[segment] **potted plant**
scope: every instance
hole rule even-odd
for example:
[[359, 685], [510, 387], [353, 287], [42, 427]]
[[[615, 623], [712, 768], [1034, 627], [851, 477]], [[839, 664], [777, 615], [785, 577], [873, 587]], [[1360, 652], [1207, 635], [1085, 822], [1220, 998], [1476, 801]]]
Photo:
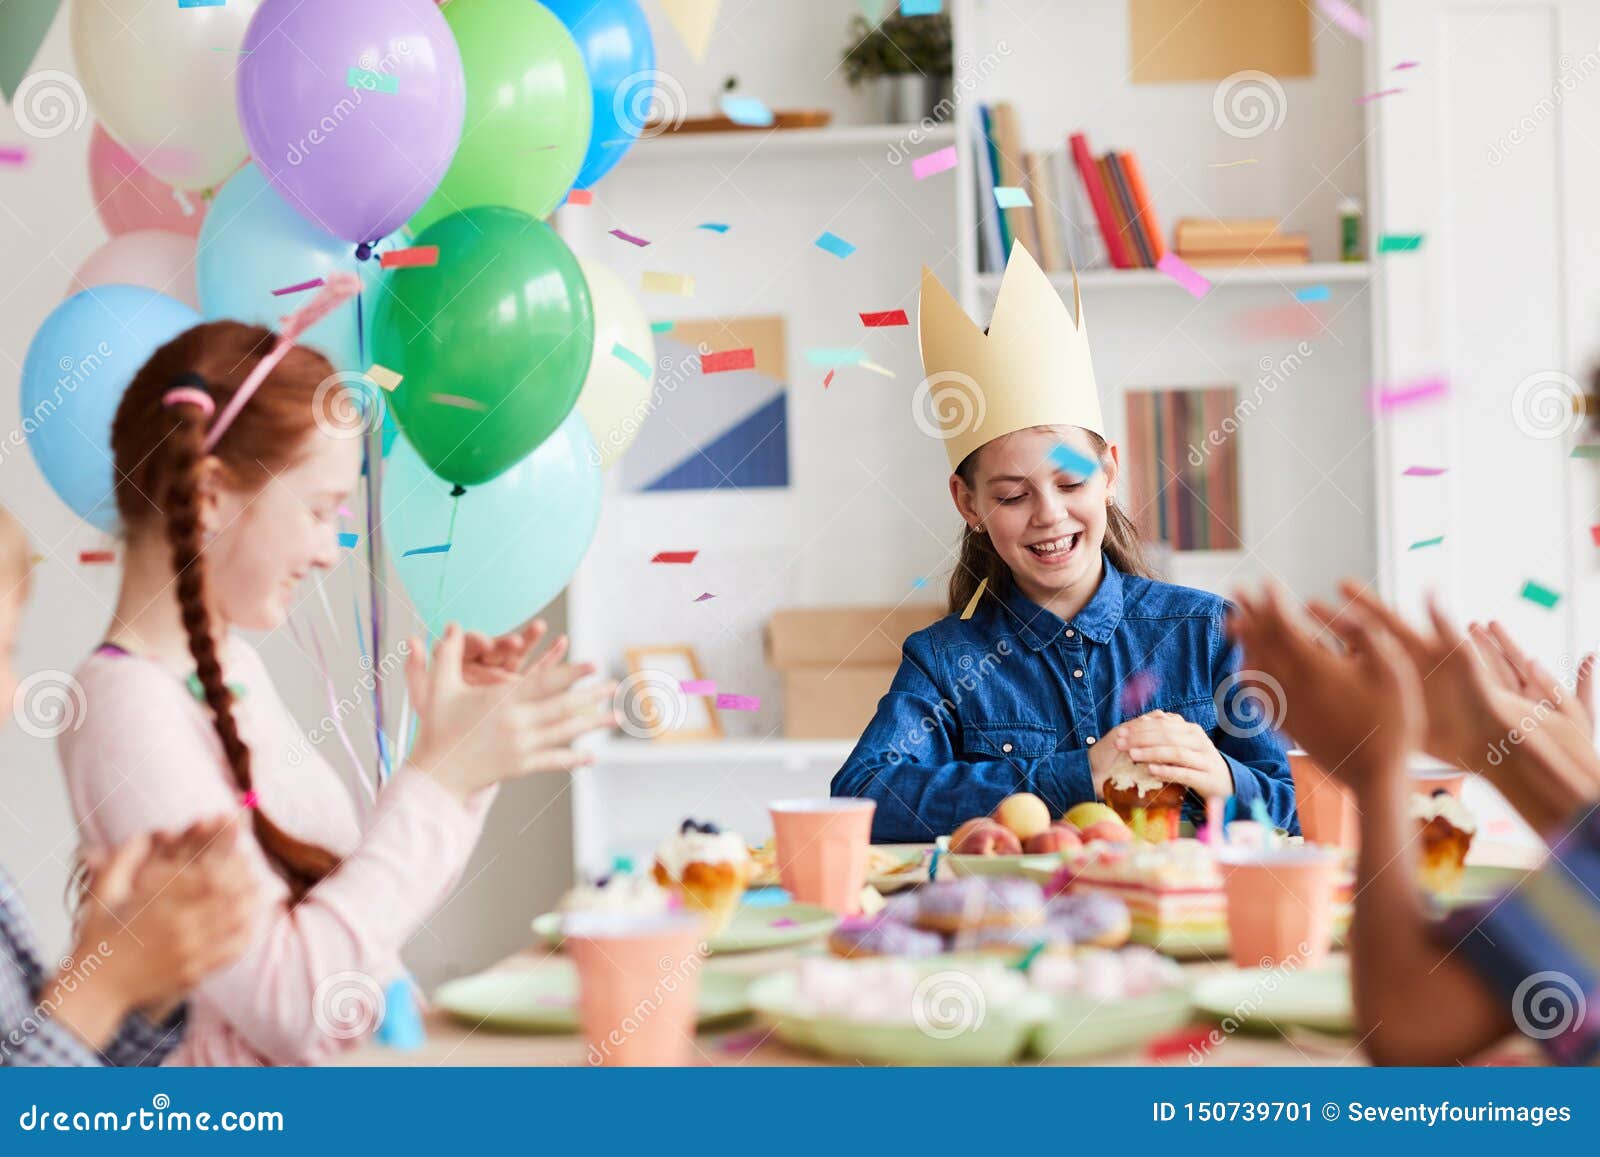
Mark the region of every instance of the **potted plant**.
[[910, 17], [894, 14], [875, 25], [859, 14], [853, 17], [849, 29], [851, 44], [841, 60], [851, 87], [872, 83], [881, 92], [887, 123], [911, 123], [927, 118], [938, 119], [939, 106], [950, 97], [953, 68], [951, 30], [948, 14], [942, 13]]

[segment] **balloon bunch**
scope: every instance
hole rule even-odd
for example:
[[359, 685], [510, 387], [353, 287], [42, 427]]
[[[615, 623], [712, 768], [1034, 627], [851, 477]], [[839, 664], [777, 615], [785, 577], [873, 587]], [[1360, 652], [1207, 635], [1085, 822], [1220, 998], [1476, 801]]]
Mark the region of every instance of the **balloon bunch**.
[[[78, 270], [75, 289], [37, 332], [23, 370], [24, 429], [45, 477], [75, 511], [106, 531], [116, 529], [108, 450], [110, 423], [128, 381], [155, 349], [205, 317], [273, 325], [302, 294], [338, 270], [358, 274], [363, 292], [303, 335], [351, 382], [379, 364], [400, 379], [382, 405], [384, 465], [368, 465], [409, 594], [432, 630], [449, 620], [500, 632], [536, 612], [565, 585], [594, 535], [604, 463], [584, 418], [611, 426], [647, 399], [652, 379], [611, 355], [619, 342], [654, 366], [653, 344], [638, 304], [610, 271], [581, 263], [544, 220], [575, 186], [587, 188], [611, 169], [641, 132], [622, 93], [654, 75], [654, 45], [637, 0], [369, 0], [232, 0], [224, 6], [141, 5], [135, 13], [115, 0], [69, 0], [78, 75], [99, 119], [90, 148], [90, 183], [111, 239]], [[443, 542], [452, 550], [405, 557], [405, 548]], [[403, 260], [406, 254], [436, 250], [437, 261]]]

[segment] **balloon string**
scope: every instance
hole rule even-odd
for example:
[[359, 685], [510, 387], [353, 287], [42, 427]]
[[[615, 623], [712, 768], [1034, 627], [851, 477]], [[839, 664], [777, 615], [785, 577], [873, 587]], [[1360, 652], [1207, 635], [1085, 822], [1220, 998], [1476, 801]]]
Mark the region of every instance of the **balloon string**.
[[[369, 802], [375, 802], [371, 786], [367, 782], [362, 763], [349, 739], [342, 722], [336, 690], [319, 637], [314, 626], [308, 622], [307, 631], [311, 638], [316, 664], [328, 696], [329, 708], [328, 718], [332, 723], [351, 761], [356, 780], [362, 788]], [[292, 616], [288, 621], [292, 636], [302, 651], [306, 650], [304, 641]]]
[[[461, 496], [465, 493], [465, 489], [458, 485], [452, 491], [452, 508], [445, 543], [453, 544], [455, 526]], [[435, 606], [443, 607], [443, 588], [445, 583], [446, 571], [449, 562], [450, 552], [446, 551], [441, 561], [438, 587], [436, 593]]]
[[[393, 773], [384, 722], [383, 681], [380, 658], [383, 647], [383, 605], [380, 578], [382, 559], [378, 512], [381, 500], [382, 424], [381, 419], [367, 430], [363, 442], [364, 472], [366, 476], [366, 527], [372, 663], [374, 740], [380, 765], [379, 778], [384, 781]], [[364, 292], [358, 291], [355, 297], [359, 365], [364, 372], [369, 363], [364, 323]], [[383, 402], [375, 396], [371, 401], [374, 415], [381, 414]], [[363, 261], [371, 258], [370, 247], [363, 245], [358, 254]], [[359, 637], [359, 605], [357, 612]]]

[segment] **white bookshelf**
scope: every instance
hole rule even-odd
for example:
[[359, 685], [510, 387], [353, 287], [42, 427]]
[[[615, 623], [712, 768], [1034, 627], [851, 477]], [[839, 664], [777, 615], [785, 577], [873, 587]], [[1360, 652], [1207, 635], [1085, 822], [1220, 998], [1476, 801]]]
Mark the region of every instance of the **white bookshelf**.
[[[1300, 265], [1225, 268], [1197, 266], [1197, 271], [1211, 281], [1214, 290], [1281, 287], [1292, 290], [1324, 284], [1363, 285], [1374, 277], [1374, 268], [1369, 262], [1312, 262]], [[1159, 289], [1187, 296], [1187, 292], [1162, 271], [1153, 269], [1115, 269], [1098, 268], [1079, 271], [1080, 287], [1087, 293]], [[1000, 272], [976, 274], [978, 290], [990, 299], [998, 292], [1003, 276]], [[1073, 275], [1068, 273], [1050, 273], [1050, 281], [1066, 295], [1070, 296]]]
[[701, 158], [718, 159], [725, 157], [775, 159], [811, 154], [843, 154], [897, 149], [919, 155], [954, 143], [954, 128], [940, 125], [925, 131], [909, 125], [843, 125], [811, 129], [750, 129], [703, 133], [671, 132], [639, 140], [625, 159], [625, 164], [685, 164]]

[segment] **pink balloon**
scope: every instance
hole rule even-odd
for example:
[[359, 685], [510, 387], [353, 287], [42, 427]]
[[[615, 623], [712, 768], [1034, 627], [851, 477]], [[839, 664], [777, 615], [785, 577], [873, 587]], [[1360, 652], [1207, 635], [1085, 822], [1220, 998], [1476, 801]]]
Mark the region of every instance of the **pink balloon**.
[[179, 194], [170, 186], [148, 172], [97, 123], [92, 136], [89, 157], [91, 186], [99, 214], [109, 233], [114, 236], [140, 230], [156, 229], [197, 237], [209, 203], [199, 192]]
[[74, 276], [70, 293], [108, 284], [123, 284], [148, 288], [199, 310], [195, 271], [196, 241], [194, 237], [158, 230], [141, 230], [113, 237], [88, 258]]

